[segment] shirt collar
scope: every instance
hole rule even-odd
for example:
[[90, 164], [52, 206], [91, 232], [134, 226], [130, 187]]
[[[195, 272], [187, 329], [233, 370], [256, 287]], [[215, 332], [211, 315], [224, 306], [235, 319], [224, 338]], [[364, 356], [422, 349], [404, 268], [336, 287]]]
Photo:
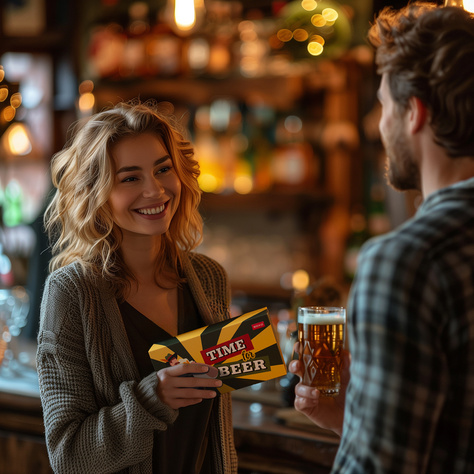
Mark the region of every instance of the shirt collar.
[[434, 206], [453, 197], [459, 197], [463, 195], [467, 197], [474, 198], [474, 177], [469, 178], [469, 179], [457, 182], [451, 185], [438, 190], [429, 195], [418, 208], [417, 214], [423, 214], [429, 211]]

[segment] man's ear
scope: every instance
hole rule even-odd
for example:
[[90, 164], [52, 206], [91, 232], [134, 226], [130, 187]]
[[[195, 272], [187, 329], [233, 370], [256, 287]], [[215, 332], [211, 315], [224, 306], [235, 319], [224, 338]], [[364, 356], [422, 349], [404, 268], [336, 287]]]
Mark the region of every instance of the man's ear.
[[425, 105], [419, 98], [415, 97], [410, 97], [408, 105], [408, 109], [409, 117], [408, 115], [410, 132], [414, 134], [418, 132], [422, 129], [426, 122], [428, 117], [428, 113], [427, 109]]

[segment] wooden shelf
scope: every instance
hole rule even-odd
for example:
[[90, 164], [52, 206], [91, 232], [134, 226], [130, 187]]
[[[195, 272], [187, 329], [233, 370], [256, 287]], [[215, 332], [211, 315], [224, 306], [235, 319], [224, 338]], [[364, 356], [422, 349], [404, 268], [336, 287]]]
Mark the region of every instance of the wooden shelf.
[[264, 300], [265, 299], [273, 301], [279, 301], [289, 303], [291, 298], [291, 290], [287, 290], [281, 287], [273, 285], [257, 284], [248, 284], [236, 281], [237, 282], [231, 282], [232, 293], [234, 298], [242, 296], [248, 297], [249, 299], [255, 298]]
[[235, 100], [247, 101], [251, 97], [257, 96], [270, 104], [277, 109], [290, 109], [296, 100], [304, 94], [303, 78], [298, 76], [277, 76], [271, 77], [245, 78], [241, 76], [232, 75], [220, 78], [216, 77], [200, 77], [184, 76], [165, 78], [144, 78], [128, 80], [96, 80], [94, 92], [98, 106], [101, 107], [116, 103], [123, 100], [128, 100], [139, 97], [143, 100], [149, 99], [166, 100], [175, 103], [183, 103], [197, 105], [211, 103], [215, 98], [231, 97]]
[[275, 212], [290, 212], [313, 211], [324, 212], [333, 202], [333, 198], [325, 193], [294, 191], [287, 190], [276, 192], [276, 191], [257, 193], [253, 193], [241, 195], [236, 193], [228, 194], [203, 193], [201, 204], [201, 209], [205, 212], [227, 211], [236, 212], [240, 211], [244, 212], [260, 210]]

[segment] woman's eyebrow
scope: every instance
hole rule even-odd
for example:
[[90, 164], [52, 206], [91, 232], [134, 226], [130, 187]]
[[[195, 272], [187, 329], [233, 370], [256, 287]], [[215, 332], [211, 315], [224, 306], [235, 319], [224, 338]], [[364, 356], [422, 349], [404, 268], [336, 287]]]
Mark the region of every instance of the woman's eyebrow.
[[[125, 172], [136, 171], [141, 170], [141, 167], [137, 166], [126, 166], [117, 170], [116, 174], [124, 173]], [[166, 155], [156, 160], [153, 164], [154, 167], [172, 158], [168, 155]]]

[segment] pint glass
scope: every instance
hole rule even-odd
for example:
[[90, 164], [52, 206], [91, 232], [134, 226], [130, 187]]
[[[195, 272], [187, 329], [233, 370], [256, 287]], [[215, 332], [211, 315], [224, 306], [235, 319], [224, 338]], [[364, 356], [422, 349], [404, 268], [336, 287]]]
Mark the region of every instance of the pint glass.
[[303, 383], [316, 388], [325, 396], [338, 396], [342, 379], [340, 373], [342, 352], [344, 344], [346, 313], [343, 307], [325, 307], [309, 306], [298, 308], [298, 328], [299, 358], [303, 365]]

